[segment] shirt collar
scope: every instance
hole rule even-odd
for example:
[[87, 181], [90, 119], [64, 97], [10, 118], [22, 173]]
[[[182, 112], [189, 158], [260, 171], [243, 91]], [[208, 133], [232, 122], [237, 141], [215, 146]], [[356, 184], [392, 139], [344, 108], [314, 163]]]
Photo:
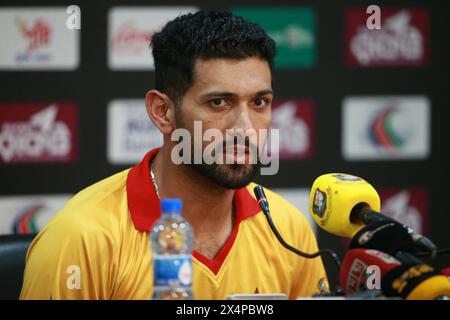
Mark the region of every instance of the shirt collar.
[[[127, 196], [128, 206], [134, 226], [138, 231], [149, 232], [154, 223], [161, 215], [160, 201], [158, 197], [155, 189], [151, 180], [150, 169], [150, 160], [156, 155], [160, 148], [155, 148], [147, 153], [141, 162], [129, 170], [126, 183]], [[236, 213], [236, 224], [243, 220], [257, 214], [261, 211], [255, 198], [250, 193], [246, 187], [235, 190], [233, 199]]]

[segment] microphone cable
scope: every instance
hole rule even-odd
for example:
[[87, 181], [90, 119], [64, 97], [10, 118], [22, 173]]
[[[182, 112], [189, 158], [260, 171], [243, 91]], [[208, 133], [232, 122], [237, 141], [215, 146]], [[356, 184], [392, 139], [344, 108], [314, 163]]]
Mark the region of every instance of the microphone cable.
[[325, 255], [329, 255], [332, 259], [337, 270], [337, 277], [336, 286], [334, 290], [334, 295], [342, 295], [342, 290], [339, 286], [339, 276], [341, 263], [339, 258], [335, 252], [329, 249], [323, 249], [318, 251], [314, 253], [306, 253], [299, 250], [288, 244], [282, 237], [279, 233], [274, 224], [270, 214], [269, 205], [262, 186], [258, 185], [254, 189], [254, 193], [261, 209], [265, 216], [272, 231], [282, 246], [300, 256], [309, 259], [315, 258], [319, 256]]
[[416, 255], [420, 257], [429, 258], [431, 259], [437, 256], [443, 255], [445, 254], [449, 254], [450, 252], [450, 248], [445, 248], [441, 249], [437, 249], [434, 255], [430, 257], [430, 253], [428, 252], [420, 252], [416, 254]]

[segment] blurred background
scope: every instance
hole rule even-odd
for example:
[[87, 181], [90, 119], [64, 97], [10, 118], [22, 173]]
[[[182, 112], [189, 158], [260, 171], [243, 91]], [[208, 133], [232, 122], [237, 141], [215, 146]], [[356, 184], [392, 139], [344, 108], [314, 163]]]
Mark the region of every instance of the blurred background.
[[[139, 162], [146, 151], [161, 144], [162, 137], [147, 118], [143, 97], [154, 85], [153, 63], [149, 44], [151, 37], [164, 23], [182, 13], [203, 9], [228, 10], [260, 24], [277, 43], [276, 69], [273, 74], [275, 96], [272, 127], [280, 129], [281, 165], [277, 175], [259, 177], [258, 182], [281, 193], [308, 217], [309, 190], [315, 178], [324, 173], [341, 172], [357, 175], [365, 179], [377, 189], [382, 199], [382, 211], [429, 237], [441, 248], [450, 247], [450, 204], [449, 200], [450, 156], [449, 95], [450, 55], [449, 36], [450, 6], [448, 1], [376, 1], [379, 11], [366, 1], [295, 1], [235, 1], [116, 1], [14, 1], [0, 1], [0, 234], [25, 234], [38, 232], [72, 195], [91, 184]], [[335, 250], [342, 256], [346, 244], [344, 240], [320, 230], [314, 225], [321, 246]], [[448, 266], [450, 258], [443, 256], [435, 260], [437, 266]], [[324, 258], [330, 277], [334, 276], [332, 263]]]

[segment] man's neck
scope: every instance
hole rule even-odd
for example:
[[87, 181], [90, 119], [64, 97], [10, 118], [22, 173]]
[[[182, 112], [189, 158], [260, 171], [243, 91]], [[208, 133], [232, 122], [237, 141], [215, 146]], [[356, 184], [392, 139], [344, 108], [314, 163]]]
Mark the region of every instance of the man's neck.
[[[231, 232], [233, 225], [233, 204], [234, 190], [224, 188], [219, 186], [206, 177], [200, 174], [194, 168], [184, 165], [175, 165], [171, 160], [171, 153], [170, 149], [166, 147], [162, 147], [154, 158], [154, 174], [159, 193], [160, 198], [180, 198], [183, 202], [183, 215], [193, 228], [196, 240], [196, 249], [199, 250], [197, 243], [206, 241], [210, 243], [215, 241], [217, 246], [220, 248], [226, 240]], [[217, 253], [213, 248], [212, 252], [200, 252], [211, 257]], [[210, 245], [214, 248], [214, 243]]]

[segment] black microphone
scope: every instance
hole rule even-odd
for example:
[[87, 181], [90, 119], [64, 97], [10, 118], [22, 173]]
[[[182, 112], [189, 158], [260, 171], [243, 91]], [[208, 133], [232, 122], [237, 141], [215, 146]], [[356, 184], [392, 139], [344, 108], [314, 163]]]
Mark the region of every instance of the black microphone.
[[375, 249], [386, 253], [395, 257], [404, 264], [419, 264], [424, 262], [414, 255], [416, 248], [416, 244], [405, 226], [391, 219], [391, 220], [371, 222], [356, 233], [350, 242], [349, 249], [363, 248], [366, 249]]
[[263, 188], [259, 185], [257, 185], [254, 189], [254, 193], [258, 202], [258, 204], [264, 213], [265, 212], [269, 212], [269, 208], [268, 201], [264, 192]]
[[[283, 247], [300, 256], [309, 259], [315, 258], [324, 254], [330, 255], [337, 268], [338, 275], [340, 271], [340, 260], [336, 253], [329, 249], [323, 249], [318, 251], [314, 253], [306, 253], [299, 250], [293, 247], [286, 242], [279, 233], [274, 224], [271, 217], [270, 213], [269, 204], [266, 196], [262, 186], [258, 185], [254, 188], [254, 193], [257, 200], [258, 204], [266, 218], [271, 229], [274, 234]], [[337, 283], [334, 294], [342, 294], [342, 290]]]
[[[414, 245], [414, 250], [418, 252], [422, 251], [429, 252], [431, 258], [434, 258], [437, 249], [434, 243], [429, 239], [413, 231], [413, 229], [406, 225], [402, 224], [391, 218], [384, 215], [383, 214], [372, 209], [368, 206], [364, 204], [357, 204], [352, 210], [350, 214], [350, 221], [353, 223], [362, 223], [365, 225], [369, 225], [375, 223], [381, 224], [386, 223], [392, 223], [395, 227], [398, 234], [403, 233], [409, 235]], [[401, 227], [403, 230], [400, 231]]]

